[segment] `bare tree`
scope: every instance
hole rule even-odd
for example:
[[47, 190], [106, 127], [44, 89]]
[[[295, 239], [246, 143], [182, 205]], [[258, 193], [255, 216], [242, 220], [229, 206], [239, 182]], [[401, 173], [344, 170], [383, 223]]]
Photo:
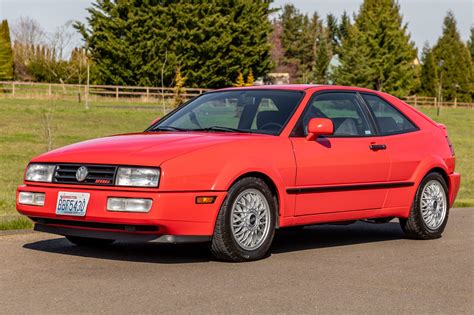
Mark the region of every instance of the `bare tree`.
[[55, 135], [55, 126], [54, 121], [56, 109], [56, 104], [54, 99], [50, 105], [43, 108], [41, 112], [42, 116], [42, 120], [43, 132], [42, 137], [45, 143], [45, 147], [47, 151], [53, 150], [53, 146]]
[[13, 37], [13, 51], [15, 67], [15, 78], [22, 80], [32, 80], [31, 76], [28, 72], [27, 67], [30, 61], [35, 58], [35, 48], [45, 44], [46, 34], [39, 22], [29, 17], [21, 17], [12, 24], [11, 31]]
[[[78, 70], [75, 64], [66, 60], [66, 56], [71, 55], [72, 46], [75, 33], [72, 27], [72, 21], [69, 21], [51, 33], [46, 36], [46, 43], [45, 45], [51, 53], [51, 57], [45, 60], [45, 65], [47, 69], [52, 75], [52, 76], [62, 84], [66, 83], [70, 78], [78, 74]], [[63, 89], [65, 93], [65, 88], [63, 84]]]
[[13, 36], [13, 40], [24, 45], [35, 46], [44, 44], [46, 33], [38, 21], [29, 17], [19, 17], [14, 23], [11, 28], [11, 31]]
[[46, 36], [47, 40], [47, 46], [55, 52], [54, 56], [56, 60], [63, 60], [70, 52], [72, 48], [73, 39], [75, 34], [75, 32], [72, 27], [73, 21], [69, 21], [64, 24], [56, 28], [56, 30]]

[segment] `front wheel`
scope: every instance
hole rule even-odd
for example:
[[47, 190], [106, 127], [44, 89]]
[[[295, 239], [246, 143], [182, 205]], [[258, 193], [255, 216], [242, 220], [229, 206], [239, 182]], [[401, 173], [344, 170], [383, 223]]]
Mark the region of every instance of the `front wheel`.
[[408, 219], [400, 219], [400, 223], [403, 230], [409, 237], [420, 239], [433, 239], [441, 237], [447, 223], [449, 212], [448, 188], [444, 179], [439, 173], [429, 173], [422, 181], [419, 186]]
[[276, 203], [271, 191], [264, 181], [259, 178], [251, 177], [240, 180], [234, 184], [229, 191], [228, 195], [221, 208], [216, 221], [214, 233], [210, 248], [214, 256], [219, 259], [238, 262], [256, 260], [263, 258], [267, 253], [271, 245], [275, 231], [276, 213]]

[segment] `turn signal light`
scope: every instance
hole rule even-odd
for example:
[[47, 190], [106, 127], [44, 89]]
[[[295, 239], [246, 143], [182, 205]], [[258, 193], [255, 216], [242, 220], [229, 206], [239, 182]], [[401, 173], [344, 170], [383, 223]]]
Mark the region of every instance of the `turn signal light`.
[[200, 196], [196, 197], [196, 204], [210, 204], [214, 203], [214, 202], [216, 198], [215, 196]]

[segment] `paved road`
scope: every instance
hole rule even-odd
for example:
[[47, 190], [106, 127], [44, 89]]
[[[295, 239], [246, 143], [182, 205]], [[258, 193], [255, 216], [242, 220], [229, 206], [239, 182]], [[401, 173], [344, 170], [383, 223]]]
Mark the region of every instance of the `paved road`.
[[0, 236], [0, 313], [127, 313], [131, 312], [150, 313], [342, 313], [474, 313], [473, 281], [474, 277], [474, 209], [453, 209], [444, 238], [431, 241], [404, 240], [397, 222], [381, 225], [359, 223], [348, 226], [318, 226], [298, 232], [279, 232], [270, 257], [258, 262], [236, 264], [213, 261], [205, 246], [173, 246], [153, 244], [134, 244], [118, 243], [106, 249], [86, 249], [71, 245], [65, 239], [38, 233]]

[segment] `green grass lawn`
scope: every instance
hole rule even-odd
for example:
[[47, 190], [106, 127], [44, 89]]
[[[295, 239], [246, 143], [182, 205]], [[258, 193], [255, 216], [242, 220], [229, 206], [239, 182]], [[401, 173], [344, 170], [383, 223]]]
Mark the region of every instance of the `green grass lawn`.
[[[84, 110], [84, 104], [72, 101], [20, 100], [0, 99], [0, 229], [25, 227], [29, 225], [28, 221], [20, 220], [4, 223], [15, 218], [15, 192], [17, 185], [21, 183], [25, 167], [31, 158], [46, 151], [48, 147], [48, 139], [45, 128], [45, 113], [54, 109], [53, 119], [51, 123], [54, 136], [52, 140], [52, 147], [56, 148], [72, 143], [102, 136], [121, 133], [141, 131], [145, 129], [155, 117], [162, 115], [160, 104], [140, 104], [123, 103], [117, 105], [128, 105], [127, 107], [117, 108], [108, 107], [117, 103], [111, 102], [93, 103], [89, 110]], [[474, 206], [474, 160], [471, 156], [474, 152], [474, 110], [456, 108], [446, 109], [441, 110], [441, 115], [437, 117], [435, 109], [423, 109], [423, 111], [436, 120], [447, 125], [450, 135], [455, 147], [457, 158], [457, 169], [462, 175], [462, 182], [456, 206]], [[140, 108], [131, 108], [138, 105]]]

